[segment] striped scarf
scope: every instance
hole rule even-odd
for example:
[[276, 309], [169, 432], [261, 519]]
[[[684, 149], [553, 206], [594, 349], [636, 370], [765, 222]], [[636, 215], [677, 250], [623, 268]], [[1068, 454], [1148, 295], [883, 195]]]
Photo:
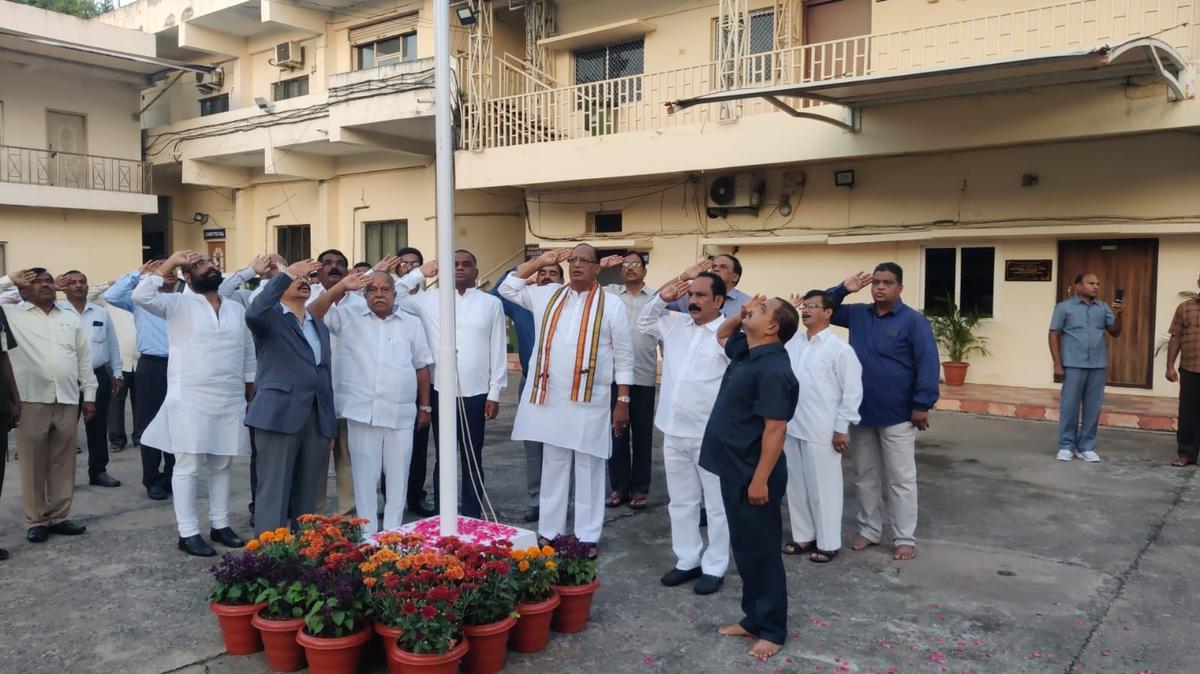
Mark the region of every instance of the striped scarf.
[[[579, 327], [570, 399], [575, 402], [587, 402], [591, 402], [600, 336], [604, 316], [605, 292], [596, 284], [587, 293]], [[563, 285], [554, 292], [542, 318], [537, 347], [537, 357], [530, 402], [541, 405], [545, 403], [549, 381], [550, 357], [554, 335], [570, 294], [569, 286]]]

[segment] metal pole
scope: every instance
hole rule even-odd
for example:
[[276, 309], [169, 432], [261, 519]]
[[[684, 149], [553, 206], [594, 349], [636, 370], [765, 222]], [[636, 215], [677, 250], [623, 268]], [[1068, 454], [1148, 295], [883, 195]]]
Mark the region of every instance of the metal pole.
[[450, 55], [450, 0], [435, 0], [435, 7], [436, 196], [437, 258], [440, 263], [438, 274], [439, 316], [439, 338], [435, 386], [438, 392], [439, 429], [439, 495], [440, 535], [445, 536], [457, 534], [458, 499], [457, 422], [457, 391], [454, 262], [454, 152], [452, 102], [454, 94]]

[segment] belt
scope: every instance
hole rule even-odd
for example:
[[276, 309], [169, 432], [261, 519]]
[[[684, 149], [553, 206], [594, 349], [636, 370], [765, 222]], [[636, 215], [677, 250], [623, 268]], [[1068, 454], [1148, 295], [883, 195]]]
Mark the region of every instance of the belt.
[[142, 354], [139, 358], [139, 360], [150, 360], [167, 361], [169, 357], [165, 356], [161, 356], [146, 354]]

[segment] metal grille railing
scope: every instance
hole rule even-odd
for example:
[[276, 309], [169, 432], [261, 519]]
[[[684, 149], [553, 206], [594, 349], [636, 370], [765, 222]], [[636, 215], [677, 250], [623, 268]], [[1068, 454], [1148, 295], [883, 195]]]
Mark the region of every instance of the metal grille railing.
[[[868, 75], [917, 71], [999, 59], [1025, 57], [1110, 46], [1141, 37], [1156, 37], [1171, 45], [1189, 61], [1195, 61], [1196, 0], [1073, 0], [1050, 5], [954, 22], [750, 54], [741, 62], [742, 87], [799, 84]], [[555, 88], [538, 89], [466, 102], [480, 113], [475, 119], [483, 128], [477, 146], [463, 145], [476, 150], [618, 133], [655, 130], [716, 119], [714, 105], [699, 105], [668, 115], [665, 103], [718, 91], [717, 62], [680, 69], [614, 78]], [[738, 102], [738, 115], [777, 113], [777, 109], [758, 98]], [[820, 105], [807, 100], [795, 103], [803, 107]]]
[[139, 194], [152, 194], [152, 169], [150, 162], [94, 155], [89, 155], [13, 146], [0, 145], [0, 182]]

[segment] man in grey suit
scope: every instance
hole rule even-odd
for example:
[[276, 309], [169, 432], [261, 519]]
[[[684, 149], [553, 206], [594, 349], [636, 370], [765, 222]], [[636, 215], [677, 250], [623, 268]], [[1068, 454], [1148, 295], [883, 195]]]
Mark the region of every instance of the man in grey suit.
[[310, 314], [305, 306], [310, 294], [309, 277], [320, 265], [310, 259], [292, 264], [271, 279], [252, 302], [246, 313], [246, 321], [254, 338], [258, 361], [254, 396], [247, 411], [245, 423], [253, 433], [258, 456], [258, 481], [254, 497], [256, 534], [287, 525], [290, 519], [317, 511], [316, 497], [319, 481], [326, 479], [330, 452], [337, 433], [331, 378], [329, 333], [323, 322]]

